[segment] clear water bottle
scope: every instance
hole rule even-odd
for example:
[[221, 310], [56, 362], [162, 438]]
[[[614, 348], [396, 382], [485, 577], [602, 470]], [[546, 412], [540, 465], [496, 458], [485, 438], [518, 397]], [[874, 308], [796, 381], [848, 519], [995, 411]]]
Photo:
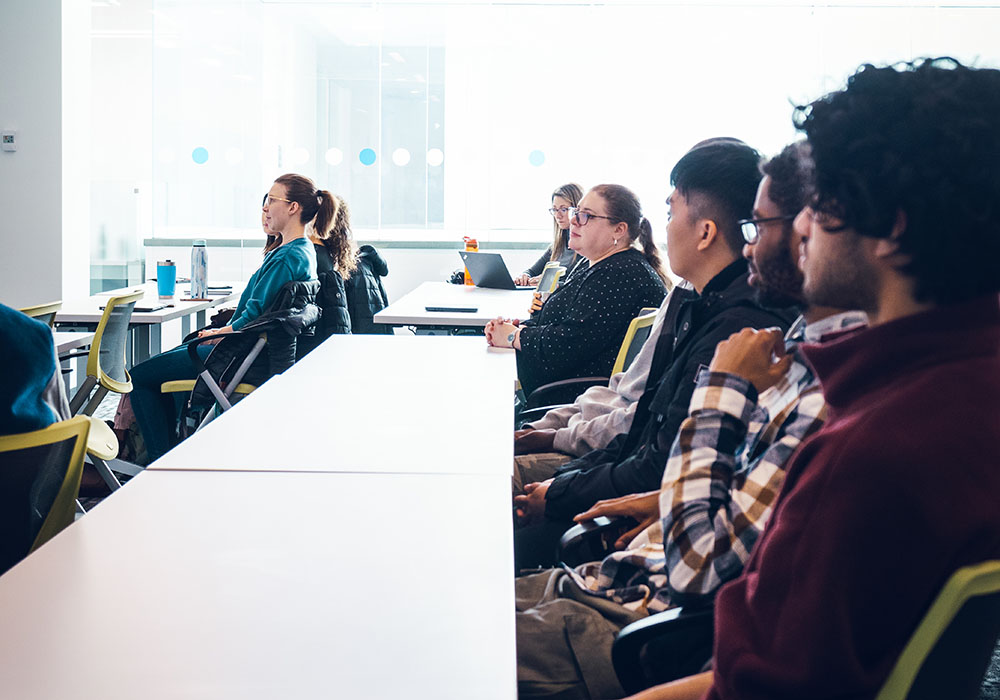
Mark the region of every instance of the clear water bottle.
[[207, 254], [206, 241], [203, 239], [195, 239], [193, 243], [191, 254], [191, 285], [190, 294], [192, 298], [202, 299], [207, 297]]

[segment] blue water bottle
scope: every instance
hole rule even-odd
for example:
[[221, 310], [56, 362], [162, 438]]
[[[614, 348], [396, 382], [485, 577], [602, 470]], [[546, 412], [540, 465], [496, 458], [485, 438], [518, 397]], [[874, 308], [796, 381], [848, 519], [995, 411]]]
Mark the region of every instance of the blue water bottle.
[[191, 285], [190, 294], [192, 298], [201, 299], [207, 298], [207, 253], [206, 242], [203, 238], [194, 240], [191, 255]]

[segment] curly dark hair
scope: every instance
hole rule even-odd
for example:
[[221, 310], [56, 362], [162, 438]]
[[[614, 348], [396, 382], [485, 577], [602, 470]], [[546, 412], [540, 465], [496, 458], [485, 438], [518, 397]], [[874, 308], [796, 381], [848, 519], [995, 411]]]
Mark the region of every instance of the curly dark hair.
[[750, 217], [758, 185], [762, 177], [759, 167], [762, 159], [759, 152], [738, 139], [724, 136], [700, 142], [691, 148], [675, 165], [670, 174], [670, 183], [691, 203], [695, 218], [712, 218], [731, 251], [738, 255], [742, 249], [745, 240], [736, 221]]
[[807, 141], [798, 141], [787, 146], [777, 155], [761, 165], [761, 173], [771, 178], [768, 194], [782, 215], [795, 215], [810, 203], [812, 195], [813, 168]]
[[900, 251], [910, 260], [900, 271], [913, 278], [917, 301], [948, 305], [1000, 291], [1000, 70], [968, 68], [955, 59], [943, 57], [878, 67], [866, 63], [847, 81], [847, 88], [795, 109], [794, 123], [807, 136], [815, 169], [814, 210], [837, 219], [862, 236], [888, 238], [901, 212], [906, 225], [899, 238]]

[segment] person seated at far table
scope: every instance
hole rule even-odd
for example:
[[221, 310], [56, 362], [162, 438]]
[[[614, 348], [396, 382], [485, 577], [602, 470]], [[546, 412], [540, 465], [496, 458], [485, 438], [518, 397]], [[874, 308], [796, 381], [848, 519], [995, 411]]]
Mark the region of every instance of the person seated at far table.
[[47, 325], [5, 305], [0, 304], [0, 424], [0, 435], [9, 435], [40, 430], [56, 422], [68, 419], [71, 415], [55, 351], [52, 331]]
[[869, 316], [869, 327], [803, 349], [820, 380], [830, 410], [827, 422], [793, 457], [773, 513], [740, 577], [721, 588], [715, 600], [714, 670], [644, 691], [634, 700], [768, 700], [875, 697], [934, 598], [951, 575], [962, 567], [1000, 558], [1000, 527], [996, 496], [1000, 491], [1000, 302], [1000, 170], [1000, 70], [969, 68], [952, 59], [927, 59], [889, 67], [861, 66], [842, 89], [796, 109], [795, 125], [806, 134], [815, 166], [816, 195], [793, 223], [803, 240], [799, 258], [805, 297], [812, 304], [862, 308]]
[[538, 285], [544, 266], [549, 262], [557, 262], [567, 270], [561, 282], [562, 284], [581, 266], [586, 267], [586, 259], [568, 245], [570, 232], [569, 210], [577, 206], [583, 195], [582, 187], [575, 183], [568, 183], [558, 188], [552, 193], [550, 213], [553, 218], [553, 241], [539, 259], [514, 280], [517, 286]]
[[331, 194], [332, 212], [329, 227], [318, 221], [315, 226], [307, 227], [307, 236], [315, 248], [317, 277], [321, 286], [317, 302], [322, 311], [313, 336], [302, 336], [299, 340], [301, 350], [297, 356], [302, 357], [334, 334], [351, 334], [352, 326], [345, 283], [358, 267], [356, 247], [350, 229], [349, 207], [341, 197]]
[[516, 349], [518, 377], [526, 396], [543, 384], [576, 377], [609, 375], [629, 324], [643, 307], [658, 307], [666, 294], [665, 275], [649, 222], [642, 214], [638, 197], [621, 185], [597, 185], [584, 196], [578, 209], [571, 210], [570, 247], [589, 261], [591, 267], [576, 274], [550, 296], [540, 311], [522, 325], [500, 318], [489, 321], [484, 330], [489, 345]]
[[[312, 222], [317, 230], [328, 231], [334, 217], [333, 195], [324, 190], [318, 190], [312, 181], [300, 175], [286, 174], [274, 181], [263, 206], [265, 227], [280, 237], [280, 244], [265, 255], [262, 265], [250, 278], [229, 324], [221, 328], [200, 331], [199, 337], [235, 332], [267, 311], [281, 289], [287, 282], [316, 280], [316, 259], [313, 246], [305, 234], [305, 227]], [[142, 434], [150, 461], [157, 459], [174, 446], [177, 409], [173, 395], [161, 393], [160, 386], [164, 381], [196, 378], [196, 369], [188, 354], [187, 346], [183, 344], [136, 365], [131, 371], [133, 386], [131, 400], [137, 423]], [[198, 354], [204, 359], [212, 351], [209, 342], [198, 345]]]

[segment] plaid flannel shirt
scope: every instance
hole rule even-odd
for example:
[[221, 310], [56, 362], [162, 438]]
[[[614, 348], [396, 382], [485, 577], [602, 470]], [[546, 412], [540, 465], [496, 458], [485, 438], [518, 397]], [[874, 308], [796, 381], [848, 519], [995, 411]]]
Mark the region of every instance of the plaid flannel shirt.
[[[672, 447], [660, 491], [661, 521], [649, 527], [633, 540], [625, 551], [613, 553], [603, 560], [566, 570], [582, 589], [635, 610], [660, 611], [681, 603], [711, 597], [722, 584], [740, 574], [755, 542], [771, 514], [785, 475], [784, 467], [799, 444], [820, 428], [826, 416], [826, 405], [817, 380], [795, 343], [789, 344], [794, 363], [779, 383], [759, 394], [743, 377], [704, 370], [699, 376], [688, 414]], [[809, 340], [866, 321], [863, 315], [850, 311], [810, 325], [805, 335]], [[663, 531], [669, 532], [667, 548], [663, 544]]]

